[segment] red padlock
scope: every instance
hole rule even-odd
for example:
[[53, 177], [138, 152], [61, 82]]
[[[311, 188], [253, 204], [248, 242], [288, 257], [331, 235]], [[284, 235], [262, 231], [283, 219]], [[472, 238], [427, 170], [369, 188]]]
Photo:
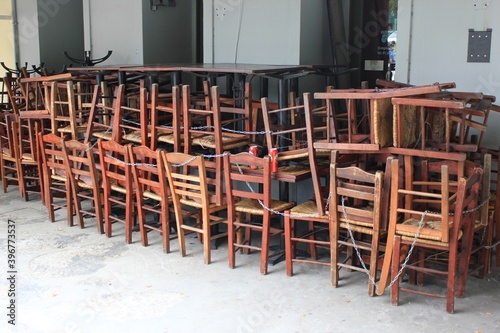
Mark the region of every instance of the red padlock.
[[258, 156], [258, 146], [252, 145], [254, 146], [250, 146], [249, 149], [249, 153], [250, 153], [255, 156]]
[[[255, 156], [258, 156], [258, 146], [257, 146], [254, 145], [249, 147], [249, 153]], [[250, 166], [250, 169], [257, 169], [257, 167], [255, 166]]]
[[278, 149], [276, 148], [271, 148], [269, 151], [269, 155], [271, 158], [271, 172], [277, 172], [278, 170], [278, 160], [277, 162]]

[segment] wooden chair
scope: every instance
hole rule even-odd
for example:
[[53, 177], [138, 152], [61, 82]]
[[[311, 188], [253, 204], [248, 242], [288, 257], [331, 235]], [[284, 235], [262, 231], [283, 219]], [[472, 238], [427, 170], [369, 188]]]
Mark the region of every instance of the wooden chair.
[[6, 75], [3, 79], [3, 88], [4, 88], [8, 98], [8, 108], [13, 113], [18, 116], [20, 113], [20, 109], [24, 108], [25, 104], [25, 100], [24, 100], [19, 86], [19, 82], [17, 78], [15, 78], [11, 75]]
[[103, 197], [100, 172], [98, 174], [96, 159], [94, 155], [94, 151], [90, 143], [83, 143], [76, 140], [63, 140], [63, 146], [68, 179], [71, 184], [72, 194], [72, 198], [78, 220], [78, 224], [81, 228], [85, 227], [84, 219], [90, 217], [95, 219], [97, 229], [100, 234], [104, 233], [104, 221], [102, 209], [103, 201]]
[[[313, 109], [311, 103], [311, 98], [309, 93], [304, 93], [304, 105], [306, 129], [306, 136], [308, 157], [314, 194], [313, 198], [294, 207], [290, 210], [285, 211], [284, 218], [284, 227], [286, 270], [288, 276], [293, 276], [293, 263], [305, 263], [322, 265], [327, 266], [331, 265], [330, 261], [323, 261], [319, 260], [316, 252], [316, 247], [325, 247], [330, 253], [329, 229], [330, 220], [328, 215], [326, 195], [329, 190], [329, 181], [325, 180], [325, 184], [321, 185], [321, 176], [324, 176], [319, 164], [317, 156], [317, 150], [313, 147], [312, 142], [316, 141], [315, 133], [322, 128], [327, 128], [329, 122], [322, 109]], [[311, 258], [299, 257], [296, 256], [297, 246], [302, 243], [308, 245]], [[307, 222], [307, 227], [303, 232], [299, 232], [299, 221]], [[326, 231], [326, 239], [320, 239], [317, 235]]]
[[130, 163], [129, 145], [121, 145], [114, 140], [108, 141], [98, 139], [98, 147], [102, 177], [103, 193], [105, 233], [107, 237], [112, 237], [112, 224], [116, 221], [125, 225], [125, 239], [126, 243], [132, 243], [132, 231], [134, 223], [134, 189], [132, 185], [132, 177]]
[[265, 142], [268, 152], [276, 151], [275, 162], [279, 165], [284, 163], [293, 161], [299, 163], [307, 160], [308, 154], [308, 150], [307, 133], [306, 129], [304, 105], [293, 105], [288, 107], [271, 110], [268, 104], [268, 100], [265, 96], [261, 101], [262, 107], [262, 116], [264, 125], [265, 137]]
[[67, 213], [67, 220], [68, 226], [72, 226], [73, 217], [75, 209], [72, 198], [72, 190], [71, 183], [68, 178], [68, 167], [65, 158], [62, 138], [52, 133], [44, 134], [38, 133], [39, 139], [40, 151], [43, 169], [43, 177], [45, 202], [51, 222], [55, 222], [55, 211], [62, 209], [66, 209]]
[[172, 92], [171, 101], [167, 102], [163, 101], [160, 98], [158, 84], [153, 84], [151, 88], [151, 99], [150, 114], [151, 122], [151, 149], [155, 150], [161, 145], [170, 151], [177, 152], [183, 152], [183, 136], [181, 128], [182, 115], [182, 111], [180, 91], [180, 87], [176, 86], [172, 87]]
[[183, 119], [183, 141], [184, 153], [192, 155], [199, 154], [206, 156], [205, 169], [210, 171], [211, 175], [207, 180], [214, 186], [216, 202], [219, 206], [223, 204], [223, 181], [222, 156], [225, 151], [236, 151], [248, 145], [249, 139], [248, 135], [233, 133], [223, 133], [222, 127], [223, 123], [222, 116], [223, 109], [220, 107], [219, 92], [219, 88], [215, 86], [211, 88], [211, 108], [207, 109], [203, 109], [193, 108], [190, 101], [191, 95], [189, 86], [185, 85], [182, 89]]
[[42, 159], [40, 156], [38, 141], [37, 139], [38, 133], [45, 133], [46, 123], [43, 119], [29, 118], [25, 118], [21, 115], [16, 122], [17, 126], [17, 134], [18, 132], [16, 147], [18, 147], [18, 154], [20, 171], [19, 176], [20, 183], [19, 185], [22, 197], [27, 201], [30, 201], [31, 194], [40, 195], [43, 203], [45, 203], [44, 186], [44, 178], [41, 173], [42, 167]]
[[[331, 194], [330, 203], [331, 234], [330, 238], [331, 244], [331, 254], [332, 286], [337, 287], [339, 279], [339, 268], [345, 268], [365, 272], [369, 275], [368, 294], [373, 297], [375, 290], [375, 284], [377, 280], [377, 273], [378, 263], [381, 252], [381, 240], [386, 232], [386, 222], [382, 220], [384, 209], [388, 209], [384, 205], [384, 174], [381, 170], [373, 174], [356, 167], [339, 168], [336, 164], [331, 164], [330, 189]], [[350, 248], [348, 252], [351, 257], [345, 262], [339, 260], [340, 246]], [[340, 238], [341, 230], [345, 230], [347, 234], [347, 241]], [[365, 265], [364, 260], [365, 253], [369, 253], [368, 258], [369, 269]], [[364, 239], [356, 239], [353, 233], [362, 234]], [[361, 266], [354, 264], [358, 258]]]
[[72, 80], [65, 82], [51, 82], [45, 84], [45, 94], [49, 96], [49, 101], [48, 106], [51, 118], [51, 123], [52, 133], [62, 136], [66, 136], [70, 139], [77, 140], [83, 140], [79, 137], [86, 132], [87, 126], [87, 122], [89, 115], [89, 111], [78, 107], [80, 104], [77, 98], [76, 92], [76, 88]]
[[[445, 277], [447, 283], [446, 300], [448, 313], [453, 313], [455, 294], [460, 297], [464, 294], [472, 243], [472, 238], [477, 204], [479, 195], [481, 171], [477, 170], [468, 179], [460, 178], [458, 182], [457, 193], [450, 195], [449, 190], [450, 186], [448, 170], [448, 166], [444, 165], [442, 169], [442, 177], [440, 182], [435, 184], [440, 187], [440, 191], [410, 191], [398, 188], [400, 174], [398, 161], [394, 159], [392, 168], [390, 221], [387, 244], [386, 253], [384, 264], [390, 260], [392, 275], [391, 302], [396, 306], [399, 302], [399, 291], [405, 291], [427, 296], [443, 297], [444, 295], [429, 291], [425, 292], [408, 288], [400, 288], [401, 270], [413, 270], [419, 273]], [[422, 261], [401, 260], [407, 255], [420, 248], [448, 252], [448, 264], [443, 271], [436, 267], [426, 267]], [[438, 212], [420, 209], [418, 205], [407, 207], [401, 204], [406, 196], [412, 197], [412, 202], [422, 204], [426, 208], [428, 204], [440, 206]], [[403, 252], [404, 245], [410, 248]], [[449, 214], [452, 210], [453, 215]]]
[[21, 117], [25, 118], [40, 119], [50, 119], [49, 106], [49, 96], [46, 95], [44, 85], [49, 82], [66, 81], [72, 77], [70, 73], [40, 77], [24, 77], [19, 79], [19, 86], [23, 101], [23, 107], [21, 108], [19, 113]]
[[[141, 237], [142, 245], [148, 247], [148, 232], [153, 231], [159, 232], [162, 236], [163, 250], [166, 254], [170, 252], [171, 226], [169, 207], [173, 203], [168, 186], [166, 172], [161, 155], [161, 150], [154, 151], [144, 146], [131, 146], [129, 152], [136, 197], [136, 206]], [[151, 222], [147, 221], [147, 214], [155, 214], [158, 219]]]
[[[493, 241], [494, 219], [493, 221], [494, 212], [490, 206], [491, 178], [491, 171], [492, 163], [491, 154], [485, 153], [483, 157], [482, 163], [475, 163], [472, 161], [466, 161], [465, 176], [471, 176], [479, 167], [482, 172], [479, 200], [482, 204], [481, 209], [477, 211], [474, 227], [474, 236], [471, 255], [475, 258], [471, 261], [470, 272], [478, 272], [480, 278], [485, 278], [491, 270], [492, 252], [491, 246]], [[429, 181], [438, 180], [441, 178], [441, 169], [442, 165], [447, 165], [450, 177], [456, 178], [454, 181], [458, 180], [458, 167], [457, 162], [451, 161], [432, 161], [424, 160], [421, 165], [422, 175], [422, 181], [413, 183], [417, 184], [421, 183], [426, 191], [432, 187], [426, 183]], [[451, 194], [456, 191], [456, 187], [454, 185], [450, 190]]]
[[[388, 147], [394, 145], [393, 138], [393, 107], [391, 102], [391, 98], [397, 97], [422, 95], [439, 92], [442, 85], [436, 84], [436, 85], [383, 89], [333, 89], [328, 92], [321, 92], [315, 93], [314, 98], [326, 100], [327, 107], [331, 109], [330, 113], [333, 117], [334, 124], [333, 135], [331, 139], [335, 144], [335, 149], [377, 150], [382, 147]], [[367, 117], [369, 120], [369, 126], [365, 129], [361, 125]], [[361, 108], [365, 109], [365, 114], [357, 111]], [[365, 107], [367, 103], [370, 107]]]
[[[217, 234], [212, 234], [212, 228], [222, 223], [226, 223], [226, 219], [215, 215], [215, 213], [227, 210], [227, 205], [225, 199], [220, 206], [214, 198], [214, 193], [209, 193], [205, 165], [205, 161], [201, 156], [197, 156], [181, 153], [172, 153], [162, 152], [163, 161], [166, 171], [172, 197], [176, 219], [179, 247], [181, 256], [186, 256], [186, 241], [185, 236], [189, 233], [197, 233], [203, 244], [204, 262], [208, 265], [211, 261], [211, 241], [228, 235], [225, 232]], [[187, 206], [201, 215], [196, 219], [196, 223], [190, 224], [183, 211]]]
[[[211, 103], [210, 108], [203, 109], [198, 109], [192, 108], [190, 101], [190, 86], [184, 85], [182, 94], [183, 106], [184, 142], [184, 152], [188, 153], [192, 152], [194, 146], [197, 146], [204, 150], [211, 149], [218, 155], [223, 152], [247, 146], [249, 142], [249, 136], [245, 134], [236, 133], [229, 131], [225, 126], [229, 126], [229, 122], [223, 120], [223, 113], [228, 113], [236, 116], [238, 112], [236, 108], [221, 107], [219, 87], [214, 85], [211, 89]], [[238, 117], [232, 121], [233, 128], [243, 127], [241, 129], [246, 129], [248, 125], [247, 115], [243, 117]], [[244, 126], [237, 125], [243, 122]]]
[[[272, 199], [270, 160], [269, 155], [262, 158], [243, 152], [224, 156], [224, 174], [226, 191], [228, 203], [228, 244], [229, 268], [235, 268], [235, 252], [239, 250], [261, 250], [260, 269], [261, 274], [267, 274], [268, 268], [270, 237], [282, 234], [282, 228], [271, 228], [271, 218], [288, 210], [294, 206], [296, 202], [288, 202]], [[261, 234], [261, 244], [251, 244], [251, 232], [257, 232]], [[262, 218], [261, 222], [257, 222], [257, 217]]]
[[115, 88], [112, 96], [108, 95], [108, 88], [103, 84], [94, 86], [93, 94], [89, 113], [89, 117], [84, 142], [92, 142], [97, 139], [110, 140], [122, 139], [118, 135], [117, 128], [115, 125], [115, 115], [123, 103], [125, 85], [120, 85]]
[[129, 100], [129, 104], [116, 105], [115, 113], [113, 123], [114, 131], [113, 129], [114, 140], [118, 142], [129, 142], [136, 145], [149, 146], [150, 144], [150, 123], [147, 100], [147, 88], [141, 87], [139, 91], [138, 99]]
[[21, 172], [20, 167], [20, 161], [18, 155], [19, 152], [18, 147], [18, 126], [15, 122], [15, 117], [13, 114], [5, 113], [0, 113], [0, 175], [2, 182], [2, 188], [4, 193], [6, 193], [9, 185], [10, 184], [19, 186], [20, 194], [22, 194], [19, 178]]

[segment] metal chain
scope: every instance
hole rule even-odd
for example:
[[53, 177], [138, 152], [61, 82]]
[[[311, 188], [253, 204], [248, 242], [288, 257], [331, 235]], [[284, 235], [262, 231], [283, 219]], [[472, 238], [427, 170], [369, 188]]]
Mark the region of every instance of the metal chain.
[[[230, 153], [222, 153], [224, 154], [213, 155], [209, 155], [201, 154], [203, 155], [192, 156], [192, 158], [180, 164], [173, 164], [174, 167], [180, 167], [188, 164], [195, 160], [195, 159], [199, 157], [208, 158], [221, 158], [229, 154]], [[107, 154], [106, 156], [121, 163], [122, 164], [129, 166], [140, 166], [153, 167], [157, 167], [157, 164], [139, 163], [130, 163], [126, 162], [114, 157], [111, 155]]]
[[[258, 203], [260, 204], [263, 209], [267, 210], [276, 215], [293, 218], [310, 217], [318, 216], [319, 215], [315, 213], [309, 214], [287, 214], [283, 212], [278, 211], [266, 206], [260, 199], [257, 199]], [[326, 202], [325, 209], [325, 213], [328, 209], [329, 203], [331, 197], [331, 193], [330, 192]], [[245, 182], [247, 186], [253, 194], [254, 193], [255, 193], [249, 182]], [[243, 171], [238, 163], [236, 165], [241, 175], [242, 174], [243, 176]]]
[[[88, 152], [94, 149], [97, 144], [98, 144], [98, 140], [96, 140], [89, 148], [84, 151]], [[112, 126], [110, 126], [106, 129], [107, 130], [103, 132], [103, 134], [107, 134], [108, 133], [112, 130]]]

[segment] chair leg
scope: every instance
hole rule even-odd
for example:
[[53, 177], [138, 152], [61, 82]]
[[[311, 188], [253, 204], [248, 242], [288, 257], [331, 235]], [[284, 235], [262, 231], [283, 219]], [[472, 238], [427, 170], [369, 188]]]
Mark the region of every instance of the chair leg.
[[178, 240], [179, 248], [179, 252], [182, 257], [184, 257], [186, 254], [185, 235], [185, 231], [183, 227], [182, 220], [182, 218], [177, 218], [176, 220], [177, 226]]
[[231, 211], [229, 212], [228, 221], [228, 227], [227, 225], [228, 231], [228, 262], [229, 268], [233, 269], [235, 266], [235, 245], [234, 247], [235, 239], [235, 232], [236, 232], [234, 223], [235, 221], [238, 217], [233, 215]]
[[267, 274], [268, 268], [269, 248], [270, 226], [270, 219], [269, 215], [264, 214], [263, 219], [262, 231], [261, 258], [260, 267], [260, 271], [263, 275]]
[[202, 234], [203, 240], [204, 260], [205, 264], [210, 264], [211, 260], [211, 235], [210, 218], [209, 214], [206, 214], [206, 216], [203, 216], [203, 222], [202, 220], [203, 225], [202, 227], [204, 231]]
[[337, 221], [330, 224], [330, 243], [331, 265], [331, 284], [334, 288], [338, 287], [339, 274], [339, 270], [337, 265], [338, 261], [338, 254], [339, 250], [338, 246], [339, 234], [339, 225]]
[[292, 237], [294, 237], [293, 229], [292, 223], [295, 221], [291, 219], [289, 215], [289, 211], [286, 211], [284, 219], [284, 230], [285, 248], [285, 252], [286, 272], [287, 276], [293, 276], [293, 261], [292, 263], [293, 254]]
[[[312, 241], [314, 241], [315, 237], [314, 228], [314, 222], [312, 221], [308, 221], [308, 233], [310, 234], [309, 239]], [[314, 260], [318, 260], [316, 248], [315, 244], [311, 242], [309, 245], [311, 258], [313, 258]]]
[[105, 195], [104, 202], [104, 217], [105, 229], [105, 233], [108, 238], [112, 237], [112, 222], [110, 217], [111, 215], [111, 203], [107, 197], [107, 195]]
[[146, 222], [146, 215], [144, 210], [142, 206], [143, 202], [137, 202], [137, 212], [139, 223], [140, 234], [141, 238], [141, 242], [144, 247], [148, 247], [148, 235], [145, 226], [144, 226]]
[[94, 193], [93, 191], [94, 199], [94, 206], [96, 218], [97, 228], [99, 233], [102, 234], [104, 233], [104, 227], [103, 223], [104, 223], [102, 207], [102, 200], [103, 200], [101, 191], [97, 188], [94, 188]]
[[162, 202], [161, 205], [161, 214], [160, 218], [162, 230], [162, 234], [163, 248], [164, 253], [170, 253], [170, 221], [168, 207], [167, 203]]
[[132, 197], [132, 195], [128, 194], [126, 195], [125, 220], [125, 231], [126, 243], [131, 245], [132, 241], [132, 231], [134, 223], [134, 201]]
[[400, 259], [401, 241], [401, 236], [394, 236], [393, 251], [391, 268], [392, 274], [391, 280], [393, 280], [393, 286], [392, 284], [390, 295], [392, 305], [399, 305], [399, 282], [400, 278], [398, 277], [396, 280], [396, 275], [398, 274], [400, 267], [400, 262], [399, 257]]
[[374, 232], [374, 234], [372, 238], [371, 246], [370, 263], [369, 277], [370, 277], [368, 284], [368, 292], [369, 296], [373, 297], [375, 294], [375, 283], [377, 276], [377, 267], [379, 247], [379, 236], [378, 232]]

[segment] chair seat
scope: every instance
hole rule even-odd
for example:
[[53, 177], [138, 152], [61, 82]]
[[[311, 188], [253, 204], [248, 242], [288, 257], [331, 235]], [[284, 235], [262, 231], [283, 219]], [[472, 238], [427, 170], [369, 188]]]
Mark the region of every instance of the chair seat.
[[23, 154], [21, 158], [21, 162], [24, 163], [36, 163], [36, 161], [34, 159], [33, 155], [29, 154]]
[[[123, 137], [123, 139], [127, 140], [132, 142], [141, 144], [142, 142], [141, 132], [139, 131], [132, 131], [132, 132], [124, 134]], [[150, 137], [152, 133], [148, 133], [148, 137]]]
[[[160, 142], [172, 144], [176, 143], [175, 142], [175, 136], [172, 134], [168, 135], [162, 135], [157, 138], [157, 141]], [[182, 137], [181, 138], [182, 140]]]
[[[197, 200], [182, 198], [180, 198], [180, 203], [184, 205], [190, 206], [195, 208], [199, 208], [199, 209], [203, 208], [201, 201]], [[213, 208], [227, 205], [227, 200], [226, 196], [222, 196], [222, 203], [221, 205], [217, 205], [214, 201], [215, 195], [214, 193], [210, 193], [209, 196], [209, 208]]]
[[299, 217], [302, 215], [305, 217], [309, 217], [317, 219], [323, 218], [326, 221], [330, 220], [329, 219], [329, 214], [328, 209], [326, 212], [325, 210], [325, 215], [320, 216], [317, 211], [317, 206], [315, 202], [311, 200], [309, 200], [294, 207], [290, 210], [290, 214], [295, 217]]
[[[250, 199], [244, 199], [235, 204], [235, 209], [237, 212], [248, 213], [256, 215], [263, 215], [264, 208], [259, 201]], [[295, 206], [295, 202], [287, 202], [276, 200], [271, 200], [271, 207], [266, 207], [274, 211], [284, 211], [289, 209]]]
[[111, 184], [111, 190], [124, 194], [128, 193], [127, 192], [126, 188], [122, 187], [122, 186], [115, 184]]
[[53, 179], [59, 181], [65, 182], [67, 181], [67, 177], [63, 175], [56, 174], [52, 174], [51, 177]]
[[[249, 138], [243, 135], [239, 136], [234, 136], [222, 135], [223, 148], [224, 150], [228, 149], [228, 150], [248, 145], [249, 141]], [[207, 135], [199, 137], [193, 138], [192, 143], [194, 145], [198, 145], [203, 147], [208, 148], [216, 149], [215, 136], [211, 135]]]
[[[143, 194], [144, 197], [147, 198], [155, 200], [159, 202], [163, 201], [162, 200], [162, 196], [154, 192], [150, 191], [144, 191]], [[171, 198], [172, 197], [169, 197], [169, 201]]]
[[[449, 243], [441, 241], [441, 225], [440, 221], [425, 221], [420, 230], [418, 237], [418, 241], [423, 243], [434, 244], [441, 244], [446, 245]], [[411, 218], [396, 226], [396, 233], [402, 236], [404, 240], [410, 239], [413, 240], [419, 224], [420, 223], [420, 219]]]
[[309, 154], [307, 148], [303, 148], [305, 149], [295, 150], [293, 154], [285, 154], [288, 152], [282, 152], [277, 154], [276, 159], [277, 161], [281, 161], [294, 160], [307, 158]]
[[5, 158], [11, 158], [14, 156], [11, 153], [10, 149], [6, 148], [3, 148], [2, 151], [2, 157]]
[[[67, 125], [69, 126], [62, 127], [57, 129], [59, 133], [72, 133], [72, 129], [71, 125]], [[80, 125], [76, 126], [77, 133], [85, 133], [87, 129], [87, 124], [82, 124], [84, 125]]]
[[111, 139], [112, 141], [112, 133], [110, 132], [95, 132], [91, 134], [95, 137], [110, 141]]

